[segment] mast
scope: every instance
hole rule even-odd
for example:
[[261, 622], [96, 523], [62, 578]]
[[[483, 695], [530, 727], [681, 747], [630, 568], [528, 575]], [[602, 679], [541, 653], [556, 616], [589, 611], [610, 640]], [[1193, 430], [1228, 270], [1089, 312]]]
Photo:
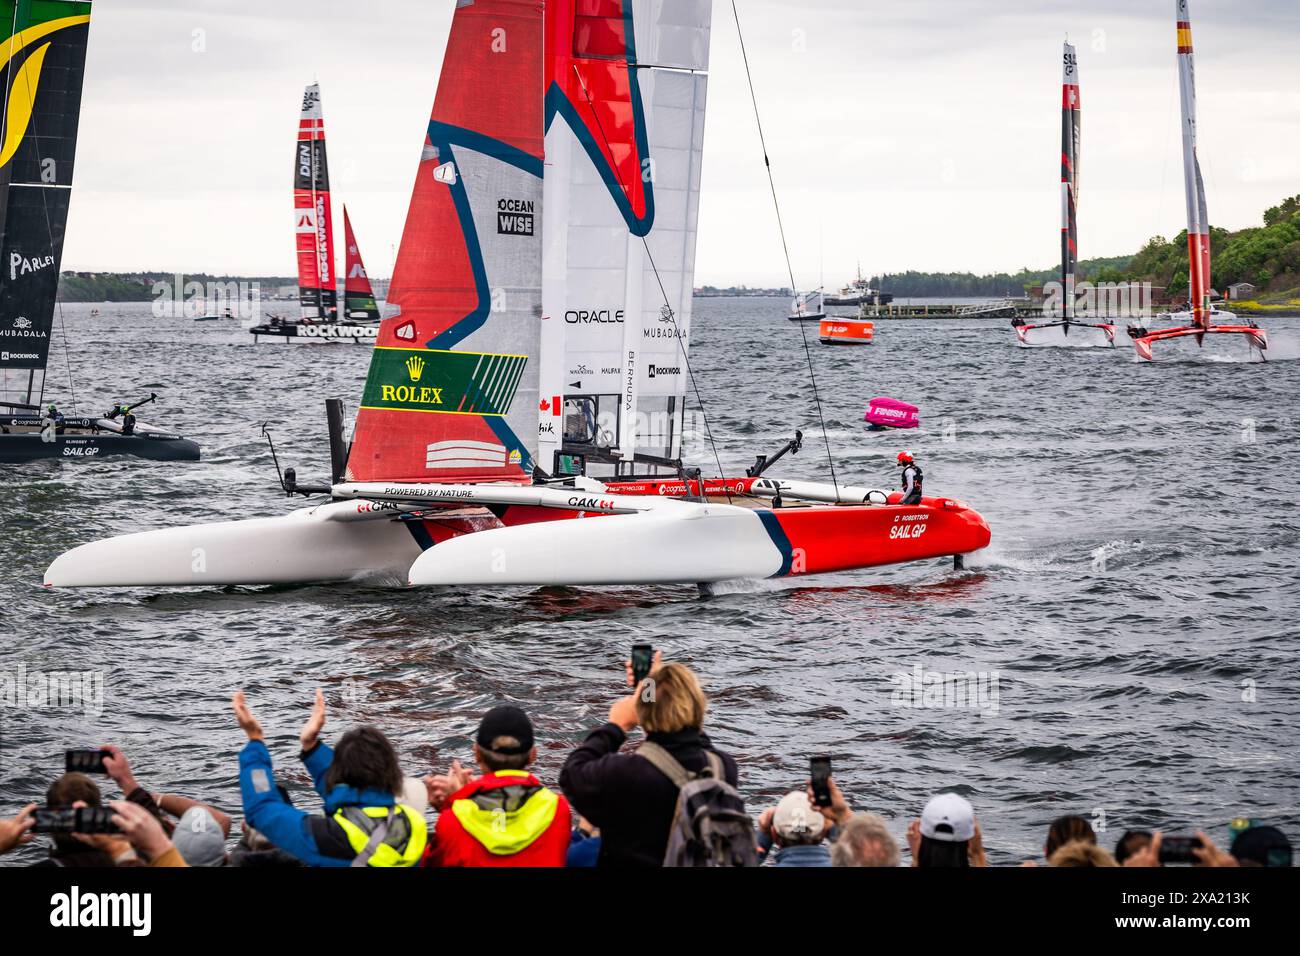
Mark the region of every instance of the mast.
[[1204, 329], [1210, 325], [1209, 291], [1211, 268], [1210, 236], [1203, 181], [1197, 156], [1195, 78], [1191, 26], [1187, 0], [1176, 0], [1177, 44], [1181, 108], [1182, 142], [1187, 213], [1187, 236], [1189, 255], [1189, 305], [1193, 314], [1193, 323]]
[[365, 268], [350, 222], [346, 205], [343, 208], [345, 231], [345, 314], [348, 318], [374, 322], [379, 320], [379, 311], [373, 292], [372, 286]]
[[72, 183], [91, 5], [90, 0], [0, 0], [0, 80], [3, 84], [3, 107], [0, 111], [0, 401], [23, 405], [40, 404], [43, 392]]
[[319, 84], [306, 87], [302, 104], [295, 159], [294, 203], [301, 314], [306, 319], [333, 321], [337, 319], [337, 282], [332, 234], [332, 220], [324, 125]]
[[1061, 260], [1063, 295], [1063, 318], [1068, 325], [1075, 313], [1075, 288], [1078, 257], [1077, 232], [1078, 169], [1080, 150], [1080, 103], [1076, 49], [1066, 41], [1063, 54], [1061, 173]]

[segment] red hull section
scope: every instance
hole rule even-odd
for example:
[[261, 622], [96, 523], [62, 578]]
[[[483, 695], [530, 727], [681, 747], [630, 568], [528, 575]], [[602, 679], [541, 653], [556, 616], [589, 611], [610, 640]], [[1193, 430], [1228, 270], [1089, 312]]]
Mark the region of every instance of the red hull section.
[[790, 552], [789, 565], [780, 576], [840, 571], [971, 553], [988, 546], [992, 535], [985, 520], [977, 512], [952, 499], [924, 498], [918, 506], [822, 506], [773, 510], [770, 514], [788, 539]]

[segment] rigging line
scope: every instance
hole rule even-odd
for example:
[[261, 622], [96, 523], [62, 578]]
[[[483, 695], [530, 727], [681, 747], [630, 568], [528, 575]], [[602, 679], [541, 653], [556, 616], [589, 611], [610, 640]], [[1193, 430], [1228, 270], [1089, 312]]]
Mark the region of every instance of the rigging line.
[[[63, 304], [58, 294], [59, 278], [56, 274], [55, 281], [55, 305], [58, 315], [70, 397], [74, 415], [79, 413], [74, 380], [71, 366]], [[31, 88], [30, 78], [24, 75], [24, 80], [32, 110], [29, 120], [31, 129], [33, 146], [41, 138], [36, 107], [36, 90]], [[43, 185], [39, 189], [42, 201], [42, 209], [51, 250], [53, 254], [55, 243], [48, 205], [47, 189]], [[43, 405], [46, 380], [45, 370], [42, 370], [40, 398], [36, 404]], [[17, 30], [17, 6], [15, 6], [14, 29]], [[14, 83], [13, 95], [20, 95], [16, 89], [16, 77]], [[8, 117], [8, 101], [4, 114]], [[9, 71], [13, 70], [11, 57]], [[66, 235], [66, 222], [64, 229]]]
[[[792, 292], [798, 295], [778, 201], [771, 165], [767, 150], [753, 82], [735, 0], [731, 1], [735, 21], [763, 156], [768, 178]], [[798, 321], [801, 337], [809, 372], [815, 405], [827, 455], [833, 485], [839, 498], [838, 482], [815, 375], [814, 365], [803, 322]]]
[[[640, 237], [669, 317], [674, 325], [674, 338], [683, 357], [684, 364], [704, 422], [706, 435], [715, 459], [720, 480], [726, 477], [711, 429], [706, 408], [701, 395], [675, 313], [672, 307], [645, 235]], [[614, 158], [614, 152], [606, 134], [587, 87], [575, 63], [573, 69], [611, 160], [610, 167], [630, 204], [631, 200], [630, 190], [622, 183]], [[724, 491], [730, 504], [732, 497], [729, 487], [724, 480]], [[699, 493], [704, 498], [704, 479], [702, 475], [699, 480]], [[685, 489], [689, 495], [690, 490], [688, 482]], [[686, 409], [683, 405], [683, 422]], [[634, 68], [629, 64], [629, 70]]]

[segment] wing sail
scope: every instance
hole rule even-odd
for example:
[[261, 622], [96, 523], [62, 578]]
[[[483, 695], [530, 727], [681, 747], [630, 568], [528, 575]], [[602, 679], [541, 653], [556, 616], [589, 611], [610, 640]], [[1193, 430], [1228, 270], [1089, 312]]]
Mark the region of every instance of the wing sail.
[[537, 356], [540, 335], [542, 171], [542, 3], [538, 0], [479, 0], [456, 8], [387, 302], [358, 415], [346, 473], [350, 480], [394, 480], [434, 482], [532, 481], [538, 423]]

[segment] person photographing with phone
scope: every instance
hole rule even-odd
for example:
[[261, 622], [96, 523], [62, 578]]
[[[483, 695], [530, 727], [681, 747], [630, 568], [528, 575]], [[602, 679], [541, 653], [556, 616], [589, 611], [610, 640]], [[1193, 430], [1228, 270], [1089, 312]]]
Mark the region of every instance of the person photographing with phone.
[[[646, 645], [639, 645], [624, 666], [625, 682], [634, 692], [613, 702], [606, 723], [592, 731], [569, 756], [560, 775], [560, 786], [575, 810], [601, 831], [601, 846], [597, 866], [640, 866], [683, 865], [684, 836], [678, 828], [680, 805], [696, 795], [702, 813], [717, 823], [728, 858], [719, 865], [757, 864], [752, 825], [735, 790], [739, 778], [736, 762], [730, 755], [717, 751], [702, 727], [709, 703], [694, 673], [682, 664], [663, 662], [660, 652], [650, 654], [650, 668], [641, 680], [635, 678], [646, 661]], [[639, 726], [646, 732], [645, 742], [633, 753], [620, 752], [630, 733]]]

